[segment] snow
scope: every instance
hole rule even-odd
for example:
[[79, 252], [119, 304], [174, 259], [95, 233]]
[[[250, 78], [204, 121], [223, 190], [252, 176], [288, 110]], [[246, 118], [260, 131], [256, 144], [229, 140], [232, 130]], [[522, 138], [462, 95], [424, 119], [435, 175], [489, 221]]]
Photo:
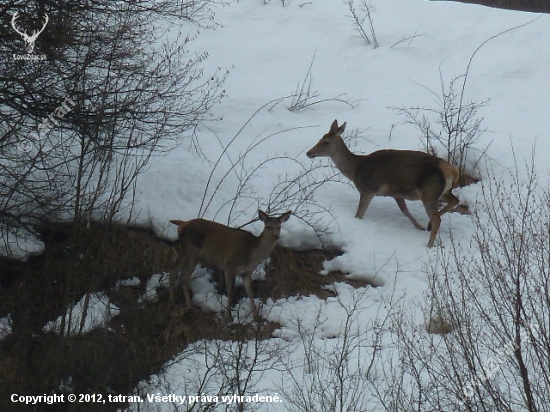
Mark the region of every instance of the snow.
[[[178, 234], [169, 219], [187, 220], [200, 216], [237, 226], [255, 217], [257, 208], [265, 206], [274, 188], [284, 176], [292, 176], [311, 165], [331, 163], [324, 159], [309, 160], [304, 154], [325, 133], [335, 118], [365, 138], [352, 141], [352, 151], [365, 154], [381, 148], [422, 149], [417, 131], [392, 109], [402, 107], [435, 107], [441, 85], [466, 72], [471, 56], [487, 40], [472, 59], [466, 85], [466, 100], [489, 101], [480, 111], [486, 131], [476, 146], [487, 149], [487, 156], [476, 171], [482, 178], [501, 177], [530, 158], [535, 143], [536, 173], [547, 180], [550, 141], [547, 137], [550, 85], [548, 81], [550, 17], [529, 13], [495, 9], [469, 4], [412, 0], [374, 0], [374, 26], [380, 47], [375, 50], [356, 35], [346, 2], [333, 0], [287, 0], [284, 7], [280, 1], [247, 0], [214, 7], [218, 29], [203, 30], [193, 46], [208, 52], [205, 73], [228, 69], [230, 74], [224, 86], [229, 96], [213, 109], [212, 122], [199, 129], [198, 136], [206, 160], [182, 146], [164, 156], [153, 159], [147, 172], [139, 178], [138, 223], [154, 223], [157, 233], [174, 240]], [[254, 404], [258, 411], [286, 411], [293, 379], [305, 379], [314, 386], [312, 368], [329, 368], [327, 357], [308, 363], [307, 355], [319, 350], [333, 355], [342, 341], [343, 325], [348, 321], [365, 342], [356, 344], [352, 358], [371, 344], [366, 332], [393, 314], [396, 306], [406, 308], [420, 330], [425, 330], [426, 315], [421, 308], [427, 297], [426, 267], [434, 264], [439, 250], [456, 245], [468, 250], [474, 228], [469, 215], [445, 214], [434, 249], [427, 249], [428, 232], [416, 231], [391, 198], [374, 198], [363, 220], [354, 219], [359, 193], [350, 185], [330, 181], [314, 192], [314, 201], [330, 210], [317, 209], [328, 232], [321, 238], [294, 216], [282, 225], [281, 245], [301, 249], [323, 245], [340, 247], [344, 254], [326, 263], [320, 275], [337, 270], [379, 287], [354, 288], [346, 284], [333, 284], [337, 297], [322, 300], [313, 295], [266, 301], [260, 308], [261, 317], [281, 325], [269, 340], [260, 343], [260, 365], [264, 368], [255, 381], [254, 391], [245, 395], [275, 395], [283, 401]], [[138, 385], [135, 394], [216, 395], [222, 378], [209, 368], [218, 355], [228, 356], [239, 342], [197, 342], [168, 363], [163, 374]], [[194, 304], [206, 311], [221, 312], [228, 301], [214, 290], [208, 271], [196, 270], [192, 287]], [[104, 294], [93, 294], [83, 332], [100, 327], [119, 312]], [[303, 110], [289, 111], [290, 97], [305, 79], [311, 65], [311, 87], [320, 103]], [[269, 157], [286, 157], [266, 163], [249, 182], [246, 196], [231, 205], [240, 177]], [[470, 208], [480, 208], [481, 183], [453, 191]], [[152, 274], [140, 302], [157, 299], [157, 288], [168, 286], [167, 274]], [[269, 366], [271, 353], [285, 353], [295, 375]], [[130, 410], [173, 411], [171, 401], [130, 405]], [[72, 321], [64, 332], [76, 333], [80, 327], [84, 299], [72, 307]], [[427, 220], [421, 202], [408, 202], [411, 213], [422, 222]], [[248, 321], [249, 303], [245, 298], [235, 308], [239, 321]], [[10, 333], [10, 317], [0, 319], [0, 340]], [[320, 181], [332, 168], [316, 170], [311, 177]], [[43, 328], [59, 333], [61, 317]], [[137, 278], [118, 283], [117, 287], [140, 285]], [[252, 357], [258, 348], [248, 341], [245, 352]], [[219, 164], [204, 195], [214, 163], [220, 158]], [[224, 178], [225, 172], [246, 152], [236, 168]], [[256, 223], [245, 228], [259, 234], [262, 226]], [[392, 337], [384, 335], [382, 344], [391, 347]], [[197, 381], [197, 375], [205, 379], [204, 385]], [[412, 35], [411, 41], [397, 42]], [[373, 372], [372, 380], [382, 379]]]
[[12, 320], [10, 315], [7, 315], [7, 316], [0, 318], [0, 340], [4, 339], [12, 333]]
[[119, 314], [120, 310], [116, 305], [112, 304], [104, 292], [90, 294], [88, 304], [86, 304], [86, 296], [84, 296], [75, 304], [70, 308], [64, 316], [65, 322], [63, 331], [61, 329], [63, 321], [63, 317], [59, 316], [55, 321], [51, 321], [43, 327], [43, 332], [53, 332], [58, 334], [63, 333], [64, 335], [85, 333], [99, 327], [103, 327], [107, 323], [115, 316]]
[[157, 298], [157, 288], [163, 285], [168, 287], [168, 278], [167, 274], [155, 274], [151, 276], [148, 280], [145, 293], [138, 299], [138, 302], [151, 301], [155, 301]]
[[[212, 198], [211, 206], [201, 210], [201, 200], [211, 167], [226, 145], [234, 138], [213, 177], [207, 200], [226, 169], [253, 144], [266, 138], [247, 155], [241, 170], [255, 166], [268, 156], [285, 155], [310, 165], [305, 153], [325, 133], [335, 118], [362, 132], [363, 138], [353, 142], [352, 151], [366, 153], [382, 148], [421, 149], [418, 132], [392, 109], [400, 107], [434, 107], [441, 85], [466, 72], [469, 61], [476, 49], [490, 38], [506, 30], [524, 25], [491, 39], [479, 49], [472, 60], [466, 85], [465, 100], [489, 101], [479, 112], [487, 129], [476, 146], [489, 149], [476, 171], [483, 179], [495, 174], [497, 179], [531, 157], [532, 145], [536, 142], [536, 167], [540, 177], [549, 175], [544, 160], [550, 150], [550, 139], [546, 138], [550, 86], [546, 69], [550, 66], [550, 50], [545, 39], [550, 33], [550, 17], [521, 12], [495, 9], [469, 4], [407, 0], [374, 1], [374, 26], [380, 47], [374, 50], [355, 34], [345, 1], [326, 0], [278, 2], [256, 1], [241, 1], [215, 10], [220, 29], [201, 32], [197, 44], [209, 53], [207, 68], [231, 70], [225, 86], [229, 97], [214, 109], [213, 118], [222, 118], [199, 130], [200, 143], [208, 162], [181, 148], [155, 161], [141, 180], [138, 207], [144, 220], [152, 218], [159, 232], [173, 239], [177, 232], [166, 223], [170, 218], [187, 220], [198, 215], [237, 225], [254, 218], [259, 199], [268, 199], [280, 176], [299, 171], [299, 166], [289, 161], [267, 163], [251, 182], [256, 197], [241, 200], [236, 207], [243, 214], [230, 216], [227, 201], [233, 197], [239, 183], [235, 173], [228, 176]], [[451, 241], [467, 250], [474, 229], [469, 215], [445, 214], [434, 249], [427, 249], [428, 232], [416, 231], [390, 198], [374, 198], [362, 222], [354, 218], [359, 193], [350, 185], [329, 182], [314, 193], [315, 200], [331, 209], [322, 218], [331, 231], [322, 242], [342, 248], [344, 254], [325, 264], [323, 273], [338, 270], [381, 287], [355, 289], [345, 284], [332, 285], [338, 296], [324, 301], [312, 295], [267, 301], [261, 308], [262, 317], [282, 325], [262, 347], [268, 353], [286, 342], [297, 376], [306, 375], [304, 337], [314, 348], [340, 344], [344, 321], [349, 318], [356, 330], [365, 331], [387, 318], [395, 303], [408, 310], [420, 330], [425, 328], [428, 316], [419, 308], [426, 303], [427, 282], [426, 267], [432, 265], [440, 248], [450, 248]], [[136, 388], [138, 394], [154, 393], [198, 395], [191, 384], [195, 376], [207, 376], [208, 356], [220, 342], [200, 342], [198, 353], [191, 351], [172, 360], [163, 374]], [[263, 371], [252, 393], [277, 393], [284, 401], [253, 405], [258, 411], [287, 411], [288, 405], [280, 390], [289, 389], [292, 379], [278, 370]], [[283, 225], [281, 244], [298, 248], [320, 244], [314, 234], [294, 217]], [[289, 112], [290, 96], [304, 80], [311, 64], [311, 88], [323, 102], [301, 111]], [[223, 307], [204, 273], [193, 284], [194, 302], [207, 310], [221, 311]], [[471, 208], [480, 207], [481, 184], [455, 190], [456, 195]], [[412, 215], [427, 220], [421, 202], [408, 202]], [[200, 389], [203, 393], [217, 394], [216, 378]], [[154, 403], [149, 410], [170, 410], [170, 403]], [[249, 304], [244, 298], [237, 310], [245, 314]], [[333, 100], [337, 95], [355, 106]], [[259, 226], [247, 227], [257, 234]], [[414, 35], [410, 41], [395, 43]]]
[[121, 287], [126, 287], [137, 286], [141, 284], [141, 283], [140, 279], [136, 277], [131, 278], [117, 281], [115, 287], [115, 289], [119, 289]]

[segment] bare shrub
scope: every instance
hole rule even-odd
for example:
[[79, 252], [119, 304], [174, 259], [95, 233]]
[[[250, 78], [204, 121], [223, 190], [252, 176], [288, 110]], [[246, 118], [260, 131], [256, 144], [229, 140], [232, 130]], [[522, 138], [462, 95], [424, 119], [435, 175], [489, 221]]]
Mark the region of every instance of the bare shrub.
[[349, 101], [344, 93], [334, 97], [318, 99], [319, 95], [318, 91], [312, 88], [313, 77], [312, 76], [312, 70], [315, 56], [314, 54], [304, 80], [300, 84], [299, 82], [293, 95], [290, 95], [291, 101], [290, 105], [288, 106], [288, 110], [292, 112], [302, 110], [308, 108], [312, 108], [312, 106], [322, 103], [329, 102], [336, 102], [343, 103], [352, 108], [356, 108], [358, 101]]
[[478, 52], [490, 41], [507, 33], [533, 23], [537, 18], [527, 23], [513, 27], [490, 37], [474, 50], [469, 60], [464, 73], [454, 77], [446, 84], [440, 69], [440, 91], [437, 92], [425, 86], [421, 86], [435, 97], [435, 107], [404, 106], [392, 108], [405, 117], [406, 122], [414, 126], [420, 133], [420, 139], [427, 153], [437, 154], [458, 167], [461, 175], [459, 185], [463, 186], [479, 180], [476, 170], [479, 163], [483, 158], [490, 144], [484, 147], [478, 147], [481, 136], [488, 130], [482, 126], [484, 118], [479, 116], [479, 111], [487, 104], [488, 100], [478, 101], [466, 99], [466, 86], [473, 61]]
[[398, 337], [399, 361], [392, 366], [387, 379], [396, 379], [397, 385], [389, 385], [381, 398], [387, 411], [423, 411], [430, 410], [453, 411], [549, 411], [550, 377], [548, 370], [550, 363], [550, 299], [550, 243], [550, 189], [539, 184], [532, 161], [525, 166], [526, 178], [522, 178], [518, 168], [503, 179], [492, 178], [483, 184], [483, 198], [473, 215], [475, 232], [470, 246], [459, 244], [456, 240], [449, 251], [440, 250], [438, 258], [429, 269], [429, 290], [425, 312], [429, 319], [435, 313], [455, 329], [445, 335], [432, 335], [415, 326], [415, 320], [410, 318], [393, 325]]
[[[371, 3], [368, 3], [367, 0], [360, 0], [359, 11], [355, 5], [354, 0], [347, 0], [347, 4], [354, 24], [354, 28], [365, 42], [369, 45], [372, 43], [375, 49], [379, 46], [373, 24], [371, 13], [374, 9]], [[368, 28], [365, 30], [365, 23], [368, 19]], [[371, 34], [367, 33], [367, 29]]]
[[318, 335], [324, 332], [326, 319], [320, 307], [312, 325], [307, 325], [298, 317], [294, 320], [298, 329], [300, 350], [304, 352], [304, 358], [299, 361], [288, 358], [283, 360], [285, 371], [279, 389], [284, 395], [288, 403], [287, 407], [289, 411], [371, 411], [373, 387], [376, 383], [376, 370], [388, 330], [392, 311], [383, 315], [380, 311], [369, 327], [364, 329], [358, 325], [358, 320], [366, 306], [365, 289], [352, 291], [349, 303], [344, 303], [337, 294], [336, 300], [344, 313], [338, 334], [320, 339]]
[[[116, 2], [101, 0], [91, 5], [52, 3], [48, 6], [51, 22], [57, 25], [47, 36], [41, 36], [37, 45], [47, 58], [36, 62], [2, 59], [0, 67], [6, 87], [0, 88], [0, 101], [3, 107], [0, 119], [0, 234], [8, 255], [17, 252], [16, 243], [35, 233], [32, 226], [43, 220], [72, 219], [78, 221], [101, 220], [110, 221], [124, 212], [125, 217], [132, 214], [136, 179], [154, 154], [169, 150], [182, 141], [182, 136], [192, 141], [195, 128], [206, 119], [210, 109], [224, 94], [221, 85], [226, 74], [221, 71], [206, 76], [202, 67], [208, 53], [194, 53], [189, 49], [194, 37], [180, 33], [170, 41], [154, 28], [161, 24], [212, 25], [211, 0], [186, 2], [156, 2], [146, 6], [132, 2]], [[19, 42], [2, 42], [0, 51], [4, 56], [18, 53]], [[24, 7], [13, 0], [0, 6], [5, 14]], [[13, 37], [15, 33], [8, 24], [0, 27], [1, 37]], [[44, 3], [34, 5], [36, 12], [43, 16]]]
[[[269, 102], [257, 109], [227, 144], [222, 145], [222, 151], [214, 162], [204, 190], [198, 215], [202, 218], [208, 211], [214, 220], [223, 211], [227, 218], [227, 226], [233, 225], [243, 216], [256, 215], [248, 210], [252, 207], [261, 208], [270, 214], [282, 213], [287, 210], [293, 210], [293, 215], [312, 228], [321, 241], [323, 235], [328, 229], [326, 223], [323, 219], [323, 215], [331, 212], [328, 208], [313, 197], [315, 191], [328, 182], [338, 180], [337, 175], [330, 170], [320, 180], [317, 172], [325, 170], [325, 166], [320, 165], [306, 164], [295, 157], [286, 154], [274, 155], [267, 155], [264, 160], [250, 165], [249, 156], [257, 151], [271, 139], [294, 130], [303, 129], [311, 126], [295, 127], [282, 130], [264, 136], [260, 135], [255, 136], [248, 146], [234, 159], [231, 154], [232, 145], [242, 134], [253, 119], [262, 111], [284, 100], [284, 98]], [[258, 177], [261, 170], [271, 163], [277, 163], [279, 169], [295, 168], [297, 172], [287, 172], [279, 174], [267, 199], [259, 196], [254, 185], [254, 180]], [[216, 197], [220, 195], [220, 188], [227, 183], [230, 176], [237, 177], [233, 196], [226, 200], [212, 213], [210, 209]], [[216, 179], [215, 175], [224, 159], [230, 161], [230, 166], [224, 172], [222, 176]], [[241, 228], [257, 220], [255, 219], [240, 225]]]
[[[464, 90], [467, 74], [453, 78], [447, 86], [440, 71], [440, 84], [441, 88], [439, 94], [425, 87], [434, 97], [436, 105], [432, 108], [426, 107], [409, 107], [393, 108], [399, 113], [405, 116], [406, 122], [415, 126], [420, 133], [420, 138], [427, 153], [438, 154], [443, 151], [445, 159], [459, 168], [462, 180], [464, 175], [474, 175], [476, 167], [486, 149], [480, 150], [476, 145], [486, 129], [482, 126], [483, 118], [478, 115], [479, 110], [485, 106], [487, 102], [465, 101]], [[467, 164], [474, 150], [479, 154], [473, 164]], [[457, 91], [457, 85], [462, 88]], [[462, 87], [458, 82], [462, 80]]]
[[[191, 412], [222, 411], [239, 411], [254, 410], [255, 406], [254, 402], [246, 402], [244, 397], [256, 394], [272, 396], [276, 394], [259, 385], [265, 373], [275, 368], [280, 368], [280, 359], [288, 354], [287, 343], [281, 340], [277, 342], [265, 338], [263, 328], [246, 325], [236, 325], [234, 330], [227, 331], [231, 338], [224, 340], [202, 340], [188, 347], [163, 368], [162, 372], [136, 390], [143, 399], [155, 392], [168, 395], [174, 393], [188, 396], [183, 404], [174, 404], [170, 410]], [[154, 403], [130, 405], [129, 411], [156, 411], [158, 406]]]
[[391, 47], [392, 48], [396, 47], [398, 45], [403, 43], [407, 43], [407, 47], [410, 47], [414, 39], [421, 36], [422, 35], [418, 34], [415, 32], [414, 34], [406, 36], [407, 35], [403, 35], [401, 39], [394, 43]]

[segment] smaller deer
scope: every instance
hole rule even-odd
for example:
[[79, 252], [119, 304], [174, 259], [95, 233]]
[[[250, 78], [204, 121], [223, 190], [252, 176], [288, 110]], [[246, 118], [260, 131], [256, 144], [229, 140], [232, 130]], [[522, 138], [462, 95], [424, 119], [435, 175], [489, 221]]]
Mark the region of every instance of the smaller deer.
[[232, 322], [231, 308], [233, 304], [235, 279], [238, 275], [242, 276], [245, 289], [249, 298], [254, 318], [259, 321], [259, 315], [254, 300], [251, 275], [258, 265], [269, 256], [280, 236], [281, 224], [288, 220], [292, 212], [288, 211], [278, 217], [270, 217], [265, 212], [258, 210], [259, 219], [263, 221], [265, 226], [262, 232], [258, 237], [247, 231], [228, 227], [219, 223], [203, 219], [196, 219], [185, 222], [180, 220], [169, 221], [178, 226], [178, 235], [183, 251], [183, 255], [180, 261], [170, 273], [170, 300], [175, 302], [176, 277], [181, 272], [180, 277], [188, 309], [192, 307], [192, 300], [190, 286], [190, 280], [194, 269], [199, 263], [210, 269], [222, 271], [228, 299], [226, 317], [227, 322]]
[[[380, 150], [367, 155], [357, 155], [351, 152], [345, 144], [341, 137], [347, 123], [338, 126], [338, 120], [334, 120], [328, 133], [323, 136], [316, 145], [305, 154], [310, 158], [321, 157], [330, 157], [340, 171], [354, 183], [360, 194], [360, 199], [355, 218], [362, 219], [373, 196], [386, 196], [393, 197], [401, 211], [413, 224], [418, 230], [425, 230], [409, 212], [405, 200], [421, 200], [429, 218], [428, 228], [431, 232], [427, 247], [432, 247], [441, 222], [441, 216], [455, 207], [460, 202], [451, 192], [452, 188], [457, 186], [459, 175], [459, 170], [448, 162], [433, 155], [418, 151], [402, 150]], [[442, 210], [438, 210], [438, 202], [441, 197], [447, 204]]]

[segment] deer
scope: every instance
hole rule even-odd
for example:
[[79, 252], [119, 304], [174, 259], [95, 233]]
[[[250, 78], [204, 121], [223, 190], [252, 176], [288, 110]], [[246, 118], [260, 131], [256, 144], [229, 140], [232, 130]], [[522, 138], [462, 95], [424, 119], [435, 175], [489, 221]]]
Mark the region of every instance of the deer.
[[225, 285], [227, 297], [227, 305], [226, 318], [227, 322], [232, 322], [231, 308], [234, 302], [234, 290], [236, 277], [241, 276], [249, 299], [253, 315], [255, 320], [260, 320], [257, 308], [255, 304], [252, 286], [252, 274], [259, 264], [269, 256], [279, 238], [282, 224], [288, 220], [293, 211], [288, 211], [277, 217], [268, 216], [264, 211], [258, 209], [258, 217], [265, 225], [262, 233], [258, 236], [241, 229], [232, 228], [216, 222], [200, 218], [188, 221], [170, 220], [172, 224], [177, 225], [179, 242], [182, 248], [183, 255], [170, 274], [169, 280], [170, 290], [170, 301], [175, 302], [176, 279], [179, 275], [188, 309], [193, 307], [190, 285], [190, 280], [194, 269], [199, 263], [209, 269], [216, 270], [223, 272], [221, 279]]
[[42, 28], [39, 30], [34, 30], [32, 35], [27, 35], [26, 31], [21, 31], [16, 25], [16, 21], [19, 16], [19, 12], [16, 11], [12, 17], [11, 24], [13, 28], [22, 38], [26, 44], [25, 46], [27, 53], [31, 54], [33, 51], [35, 46], [35, 42], [40, 34], [42, 33], [46, 26], [49, 20], [47, 13], [44, 19]]
[[[441, 216], [458, 205], [459, 199], [450, 191], [458, 185], [459, 171], [457, 167], [438, 157], [424, 152], [409, 150], [395, 150], [389, 149], [376, 151], [367, 155], [360, 155], [352, 153], [343, 141], [342, 136], [346, 126], [345, 121], [340, 127], [335, 119], [330, 127], [329, 132], [322, 136], [318, 143], [305, 154], [310, 158], [323, 157], [330, 157], [341, 173], [353, 182], [360, 195], [355, 218], [362, 219], [373, 197], [378, 196], [393, 197], [402, 213], [410, 220], [416, 229], [425, 230], [409, 212], [405, 200], [421, 200], [429, 218], [428, 229], [431, 233], [426, 247], [432, 248], [441, 223]], [[441, 198], [446, 204], [440, 211], [438, 203]]]

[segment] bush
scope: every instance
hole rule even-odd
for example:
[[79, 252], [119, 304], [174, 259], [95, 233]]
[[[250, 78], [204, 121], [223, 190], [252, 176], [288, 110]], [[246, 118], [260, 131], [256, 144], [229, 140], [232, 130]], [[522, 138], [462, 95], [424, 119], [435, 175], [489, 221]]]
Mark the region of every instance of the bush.
[[400, 379], [400, 385], [388, 388], [385, 398], [387, 411], [407, 410], [412, 411], [438, 410], [443, 411], [550, 411], [550, 376], [548, 372], [550, 339], [550, 266], [550, 189], [538, 185], [533, 163], [527, 166], [527, 179], [521, 179], [517, 171], [503, 180], [493, 179], [483, 184], [483, 197], [474, 214], [475, 233], [469, 248], [456, 242], [450, 251], [441, 250], [436, 261], [428, 271], [430, 281], [428, 299], [425, 311], [428, 323], [431, 319], [443, 319], [453, 330], [441, 335], [428, 334], [414, 327], [414, 319], [409, 319], [394, 325], [398, 336], [400, 361], [393, 369], [391, 376]]
[[[67, 2], [48, 3], [49, 24], [37, 43], [37, 51], [44, 54], [45, 60], [33, 61], [3, 59], [0, 64], [4, 85], [0, 89], [0, 103], [3, 107], [0, 119], [0, 231], [7, 254], [16, 253], [19, 241], [41, 221], [70, 217], [77, 221], [108, 220], [132, 215], [136, 179], [154, 154], [169, 150], [182, 141], [182, 135], [191, 140], [197, 125], [205, 120], [211, 108], [224, 94], [221, 84], [226, 76], [224, 72], [207, 75], [203, 73], [202, 64], [207, 55], [188, 51], [194, 36], [179, 36], [167, 42], [155, 27], [172, 24], [201, 25], [212, 17], [208, 9], [211, 0], [185, 2], [116, 2], [102, 0], [84, 5]], [[0, 53], [7, 56], [21, 52], [21, 42], [8, 24], [0, 27], [2, 38], [15, 39], [1, 44]], [[45, 14], [43, 1], [32, 1], [25, 5], [25, 11], [34, 11], [39, 17]], [[7, 14], [17, 10], [24, 11], [20, 2], [10, 1], [0, 7]]]

